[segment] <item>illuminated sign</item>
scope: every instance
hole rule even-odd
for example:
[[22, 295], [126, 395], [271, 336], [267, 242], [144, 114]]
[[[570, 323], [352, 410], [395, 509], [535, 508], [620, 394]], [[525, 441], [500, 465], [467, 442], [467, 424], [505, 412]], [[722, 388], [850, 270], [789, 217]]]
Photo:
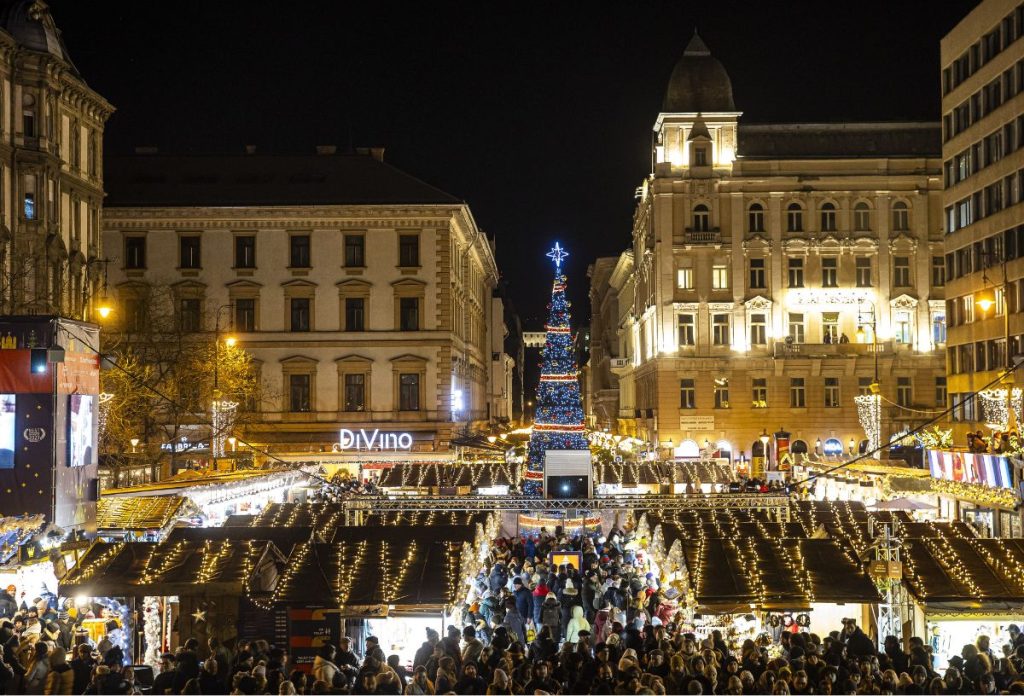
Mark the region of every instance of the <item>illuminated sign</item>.
[[953, 451], [928, 450], [928, 455], [930, 472], [933, 478], [958, 482], [971, 483], [997, 488], [1013, 488], [1012, 475], [1008, 459], [1002, 456]]
[[370, 450], [374, 449], [411, 450], [413, 439], [410, 433], [380, 433], [379, 429], [374, 429], [370, 435], [365, 429], [361, 429], [357, 432], [344, 428], [340, 430], [339, 450], [354, 449], [361, 449]]

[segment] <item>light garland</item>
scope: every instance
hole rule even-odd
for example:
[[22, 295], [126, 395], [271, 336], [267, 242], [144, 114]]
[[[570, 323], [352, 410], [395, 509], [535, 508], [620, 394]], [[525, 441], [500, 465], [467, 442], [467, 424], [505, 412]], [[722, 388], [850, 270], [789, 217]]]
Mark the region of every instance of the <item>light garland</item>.
[[[876, 394], [854, 396], [855, 405], [857, 409], [858, 419], [868, 441], [868, 451], [874, 451], [880, 446], [881, 424], [881, 396]], [[875, 453], [876, 459], [879, 454]]]
[[211, 403], [211, 442], [212, 456], [216, 458], [225, 456], [225, 445], [237, 412], [238, 403], [233, 401], [221, 399], [214, 399]]
[[1017, 505], [1019, 501], [1016, 493], [1013, 489], [993, 488], [980, 484], [943, 480], [945, 479], [932, 479], [931, 484], [932, 490], [938, 493], [983, 505], [1012, 509]]
[[[1006, 430], [1009, 425], [1009, 412], [1007, 406], [1007, 388], [991, 388], [977, 393], [984, 421], [988, 427], [994, 430]], [[1019, 423], [1022, 419], [1022, 404], [1024, 404], [1024, 392], [1021, 388], [1013, 387], [1011, 394], [1011, 405]]]
[[155, 596], [144, 596], [143, 603], [144, 620], [143, 624], [144, 642], [144, 654], [143, 663], [150, 666], [157, 675], [160, 671], [160, 656], [162, 652], [162, 623], [161, 618], [162, 610], [160, 598]]

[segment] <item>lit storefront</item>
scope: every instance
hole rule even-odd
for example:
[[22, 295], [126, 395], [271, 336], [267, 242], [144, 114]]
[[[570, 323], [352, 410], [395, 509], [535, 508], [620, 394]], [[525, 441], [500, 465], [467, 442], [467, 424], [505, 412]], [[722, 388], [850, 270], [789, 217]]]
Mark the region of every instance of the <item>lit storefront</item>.
[[927, 459], [934, 490], [938, 493], [940, 510], [950, 519], [959, 519], [972, 525], [983, 537], [1023, 537], [1020, 509], [1020, 465], [1007, 456], [932, 449], [927, 451]]

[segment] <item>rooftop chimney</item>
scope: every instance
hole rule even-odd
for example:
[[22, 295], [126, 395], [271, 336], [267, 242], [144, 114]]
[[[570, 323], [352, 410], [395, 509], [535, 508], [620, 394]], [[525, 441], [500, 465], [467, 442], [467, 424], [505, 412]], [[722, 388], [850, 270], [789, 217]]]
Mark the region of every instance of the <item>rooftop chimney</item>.
[[141, 155], [158, 154], [158, 146], [135, 146], [134, 150], [135, 154]]
[[316, 145], [316, 153], [320, 155], [332, 155], [336, 154], [337, 149], [337, 145]]
[[256, 145], [250, 145], [245, 145], [244, 148], [245, 154], [251, 155], [256, 153]]

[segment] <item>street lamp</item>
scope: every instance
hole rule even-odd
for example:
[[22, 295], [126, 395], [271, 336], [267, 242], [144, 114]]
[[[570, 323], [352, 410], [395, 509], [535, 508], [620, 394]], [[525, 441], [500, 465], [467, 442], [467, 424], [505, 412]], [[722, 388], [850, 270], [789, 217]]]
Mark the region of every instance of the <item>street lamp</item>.
[[[235, 306], [228, 302], [218, 307], [215, 314], [215, 345], [214, 368], [214, 397], [219, 399], [219, 355], [220, 333], [220, 318], [223, 310]], [[236, 343], [236, 339], [230, 336], [224, 341], [229, 347], [233, 347]]]
[[132, 447], [132, 453], [136, 453], [136, 449], [140, 441], [139, 438], [130, 438], [130, 443]]
[[850, 438], [848, 445], [849, 445], [849, 455], [853, 455], [854, 452], [855, 442], [853, 438]]
[[227, 438], [227, 440], [231, 447], [233, 453], [236, 449], [236, 445], [237, 439], [233, 436]]

